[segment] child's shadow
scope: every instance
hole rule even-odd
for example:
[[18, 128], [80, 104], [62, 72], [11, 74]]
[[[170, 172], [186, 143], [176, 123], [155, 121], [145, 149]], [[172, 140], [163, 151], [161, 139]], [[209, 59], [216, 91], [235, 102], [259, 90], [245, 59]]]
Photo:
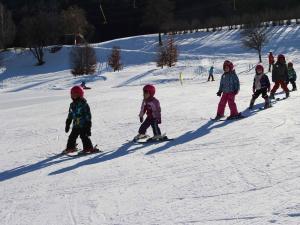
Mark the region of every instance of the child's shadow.
[[36, 171], [56, 164], [61, 163], [65, 161], [71, 160], [73, 158], [60, 158], [63, 156], [60, 154], [49, 157], [49, 158], [46, 159], [36, 163], [28, 165], [24, 165], [10, 170], [5, 171], [0, 173], [0, 182], [14, 178], [15, 178], [22, 175]]
[[79, 162], [71, 166], [60, 169], [56, 171], [50, 173], [49, 175], [55, 175], [67, 172], [78, 168], [84, 166], [100, 163], [118, 158], [126, 155], [136, 151], [145, 147], [147, 146], [145, 145], [144, 145], [132, 148], [131, 147], [135, 146], [135, 143], [131, 141], [125, 143], [115, 151], [105, 152], [97, 154], [95, 157]]
[[[164, 151], [172, 147], [174, 147], [178, 145], [182, 145], [209, 134], [213, 129], [221, 128], [226, 126], [232, 123], [239, 121], [240, 120], [230, 120], [218, 121], [210, 120], [202, 126], [197, 129], [197, 130], [193, 131], [189, 131], [178, 137], [172, 141], [168, 142], [164, 145], [150, 151], [145, 154], [149, 155]], [[245, 119], [254, 115], [255, 115], [264, 104], [265, 103], [261, 103], [256, 105], [254, 110], [245, 109], [242, 113], [246, 117]]]

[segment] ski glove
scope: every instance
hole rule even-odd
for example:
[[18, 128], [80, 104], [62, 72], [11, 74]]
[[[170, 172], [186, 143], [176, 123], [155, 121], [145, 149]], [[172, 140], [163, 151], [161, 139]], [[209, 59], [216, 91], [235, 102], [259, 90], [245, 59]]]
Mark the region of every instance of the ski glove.
[[140, 117], [140, 123], [143, 123], [143, 117]]
[[237, 95], [239, 91], [237, 89], [235, 92], [234, 90], [234, 94]]
[[65, 132], [68, 133], [70, 129], [70, 125], [72, 121], [73, 120], [67, 119], [66, 122], [65, 128]]
[[216, 95], [220, 97], [222, 95], [222, 91], [218, 91], [216, 94], [218, 94]]

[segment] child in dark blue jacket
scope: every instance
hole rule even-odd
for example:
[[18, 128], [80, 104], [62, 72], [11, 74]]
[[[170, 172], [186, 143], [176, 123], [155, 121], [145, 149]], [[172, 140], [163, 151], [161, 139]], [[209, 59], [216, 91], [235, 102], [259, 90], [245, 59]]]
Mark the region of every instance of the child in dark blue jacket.
[[264, 108], [266, 108], [270, 107], [270, 105], [269, 98], [267, 93], [270, 92], [270, 88], [271, 88], [269, 79], [267, 75], [265, 74], [264, 73], [264, 68], [261, 64], [257, 65], [255, 69], [256, 73], [253, 83], [253, 93], [249, 108], [250, 109], [252, 109], [255, 101], [261, 94], [263, 99], [264, 97], [265, 103]]
[[96, 150], [93, 146], [91, 141], [89, 137], [91, 136], [91, 127], [92, 125], [90, 108], [84, 96], [84, 92], [81, 86], [74, 86], [71, 90], [72, 103], [70, 104], [68, 116], [66, 121], [65, 132], [67, 133], [69, 132], [71, 123], [73, 122], [73, 125], [71, 133], [69, 137], [66, 150], [64, 150], [64, 153], [71, 153], [76, 151], [76, 140], [80, 135], [83, 145], [83, 152], [88, 153], [94, 152]]

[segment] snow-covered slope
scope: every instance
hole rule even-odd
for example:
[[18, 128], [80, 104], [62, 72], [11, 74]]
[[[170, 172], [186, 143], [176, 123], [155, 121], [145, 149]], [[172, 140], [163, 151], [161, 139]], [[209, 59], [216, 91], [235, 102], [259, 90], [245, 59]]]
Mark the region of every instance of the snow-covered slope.
[[[75, 79], [70, 75], [68, 63], [69, 46], [54, 54], [46, 53], [46, 64], [40, 67], [33, 66], [34, 60], [28, 52], [5, 54], [5, 70], [0, 76], [0, 146], [2, 154], [0, 158], [0, 222], [5, 225], [47, 224], [51, 225], [90, 224], [207, 224], [211, 225], [234, 224], [300, 224], [300, 138], [300, 94], [294, 91], [288, 100], [278, 102], [269, 110], [251, 112], [247, 110], [251, 95], [253, 70], [248, 71], [257, 63], [256, 53], [241, 48], [239, 30], [210, 33], [199, 33], [175, 36], [181, 53], [177, 67], [162, 69], [156, 68], [154, 63], [157, 35], [127, 38], [94, 45], [100, 60], [105, 60], [112, 46], [119, 45], [122, 49], [124, 70], [114, 73], [99, 66], [99, 75]], [[64, 125], [70, 100], [69, 87], [85, 79], [92, 89], [85, 92], [93, 117], [92, 142], [97, 143], [104, 153], [78, 158], [57, 156], [64, 149], [68, 136], [64, 131]], [[147, 83], [155, 83], [162, 108], [162, 131], [176, 140], [159, 144], [137, 145], [129, 142], [137, 132], [139, 125], [138, 114], [142, 96], [142, 86]], [[241, 82], [241, 90], [237, 98], [238, 109], [249, 117], [238, 121], [211, 122], [210, 117], [215, 116], [219, 99], [216, 94], [224, 58], [233, 61]], [[300, 29], [296, 26], [270, 28], [271, 41], [264, 49], [264, 65], [267, 66], [267, 52], [272, 49], [276, 54], [285, 53], [288, 60], [294, 61], [296, 70], [300, 72]], [[206, 82], [208, 69], [214, 63], [217, 82]], [[178, 81], [179, 73], [183, 73], [183, 85]], [[261, 106], [263, 101], [260, 97], [256, 103]]]

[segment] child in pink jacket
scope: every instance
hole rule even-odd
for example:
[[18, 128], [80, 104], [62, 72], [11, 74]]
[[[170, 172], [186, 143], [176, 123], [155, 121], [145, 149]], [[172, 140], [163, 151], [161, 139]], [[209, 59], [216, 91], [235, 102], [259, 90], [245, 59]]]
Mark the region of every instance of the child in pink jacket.
[[[143, 96], [144, 98], [142, 103], [141, 110], [139, 116], [141, 124], [142, 123], [139, 129], [138, 133], [139, 133], [134, 139], [136, 140], [141, 139], [147, 137], [146, 133], [147, 129], [151, 126], [153, 131], [154, 137], [152, 138], [160, 138], [161, 136], [161, 132], [159, 127], [158, 124], [161, 124], [161, 110], [159, 101], [154, 97], [155, 93], [155, 87], [152, 85], [145, 85], [143, 88]], [[145, 113], [147, 116], [145, 120], [143, 119]]]

